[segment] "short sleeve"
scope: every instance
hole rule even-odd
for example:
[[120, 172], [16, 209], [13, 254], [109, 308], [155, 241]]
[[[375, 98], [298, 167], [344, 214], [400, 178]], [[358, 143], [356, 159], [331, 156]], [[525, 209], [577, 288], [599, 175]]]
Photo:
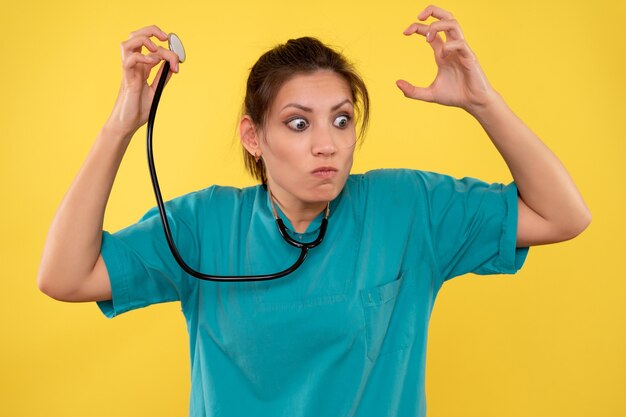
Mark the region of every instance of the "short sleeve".
[[[102, 239], [101, 253], [108, 272], [112, 290], [112, 299], [96, 303], [103, 313], [110, 318], [128, 311], [158, 303], [182, 300], [188, 288], [189, 277], [180, 267], [172, 255], [166, 240], [158, 208], [154, 207], [145, 214], [138, 222], [115, 233], [103, 232]], [[196, 214], [198, 204], [193, 193], [165, 203], [168, 221], [177, 249], [187, 264], [193, 267], [197, 263], [199, 251]]]
[[434, 255], [443, 281], [467, 273], [483, 275], [492, 274], [514, 274], [521, 268], [527, 256], [528, 248], [516, 248], [518, 211], [518, 197], [517, 188], [514, 182], [507, 185], [498, 183], [488, 183], [469, 177], [458, 179], [445, 175], [422, 172], [428, 216], [428, 227]]

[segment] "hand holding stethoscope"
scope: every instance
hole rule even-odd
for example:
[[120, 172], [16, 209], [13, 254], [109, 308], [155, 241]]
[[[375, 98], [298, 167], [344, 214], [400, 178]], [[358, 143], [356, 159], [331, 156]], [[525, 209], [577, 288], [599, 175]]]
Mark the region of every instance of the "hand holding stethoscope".
[[[161, 46], [157, 46], [151, 38], [155, 38], [161, 41], [168, 41], [168, 35], [159, 28], [153, 25], [132, 32], [128, 40], [121, 43], [121, 48], [123, 75], [121, 86], [112, 112], [105, 126], [110, 130], [129, 140], [136, 131], [147, 122], [150, 109], [157, 86], [159, 80], [163, 71], [165, 63], [161, 66], [152, 84], [147, 83], [150, 72], [161, 61], [167, 61], [172, 71], [168, 73], [167, 81], [171, 76], [173, 72], [178, 72], [179, 56], [174, 52]], [[148, 54], [142, 54], [142, 47], [148, 48]]]

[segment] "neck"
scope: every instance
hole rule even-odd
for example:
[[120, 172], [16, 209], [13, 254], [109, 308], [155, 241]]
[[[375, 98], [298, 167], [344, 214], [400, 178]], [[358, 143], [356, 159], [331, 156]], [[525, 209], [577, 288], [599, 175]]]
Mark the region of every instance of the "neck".
[[296, 233], [304, 233], [312, 221], [329, 206], [327, 202], [322, 202], [308, 203], [297, 200], [292, 201], [280, 200], [270, 191], [270, 197], [276, 205], [278, 205], [282, 211], [291, 223]]

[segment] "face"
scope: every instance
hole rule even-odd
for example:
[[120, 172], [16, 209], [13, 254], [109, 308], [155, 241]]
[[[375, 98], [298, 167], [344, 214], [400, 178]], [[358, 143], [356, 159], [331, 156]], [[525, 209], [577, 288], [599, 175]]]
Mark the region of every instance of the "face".
[[257, 132], [259, 136], [258, 144], [266, 169], [268, 185], [280, 203], [289, 205], [306, 204], [325, 204], [337, 197], [344, 186], [352, 166], [356, 132], [354, 118], [354, 104], [348, 83], [339, 75], [331, 71], [318, 71], [313, 73], [297, 75], [282, 85], [269, 111], [265, 128]]

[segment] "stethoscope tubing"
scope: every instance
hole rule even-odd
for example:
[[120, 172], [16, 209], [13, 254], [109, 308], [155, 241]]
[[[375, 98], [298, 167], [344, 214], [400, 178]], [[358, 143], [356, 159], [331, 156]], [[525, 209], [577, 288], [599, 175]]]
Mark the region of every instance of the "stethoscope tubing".
[[185, 272], [194, 277], [203, 280], [223, 282], [242, 282], [271, 280], [283, 277], [295, 271], [305, 260], [309, 249], [313, 248], [321, 243], [325, 234], [327, 226], [327, 218], [323, 217], [318, 236], [313, 242], [299, 242], [290, 237], [283, 222], [279, 217], [275, 218], [280, 233], [284, 240], [291, 245], [301, 249], [300, 255], [294, 264], [285, 270], [276, 273], [246, 276], [216, 275], [205, 274], [191, 268], [182, 258], [173, 240], [161, 193], [154, 162], [152, 142], [155, 118], [158, 106], [170, 68], [169, 62], [165, 60], [152, 103], [147, 124], [147, 153], [149, 169], [158, 208], [166, 239], [171, 252], [176, 261]]

